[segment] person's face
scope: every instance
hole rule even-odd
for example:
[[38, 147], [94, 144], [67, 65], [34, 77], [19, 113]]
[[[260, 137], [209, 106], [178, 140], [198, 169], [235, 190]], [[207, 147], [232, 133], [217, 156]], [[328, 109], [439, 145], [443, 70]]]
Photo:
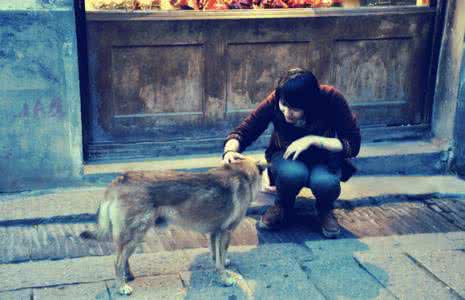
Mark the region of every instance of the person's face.
[[296, 108], [287, 106], [281, 101], [279, 101], [279, 108], [283, 114], [285, 118], [286, 122], [293, 124], [302, 119], [304, 115], [304, 111], [301, 109]]

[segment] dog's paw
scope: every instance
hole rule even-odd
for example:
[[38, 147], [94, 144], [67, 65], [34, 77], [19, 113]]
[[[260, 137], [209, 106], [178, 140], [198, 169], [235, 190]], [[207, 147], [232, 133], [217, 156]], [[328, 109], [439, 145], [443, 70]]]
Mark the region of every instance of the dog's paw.
[[133, 288], [128, 285], [129, 284], [126, 284], [126, 283], [121, 286], [120, 287], [118, 291], [120, 295], [129, 295], [133, 293]]
[[237, 283], [233, 276], [228, 275], [224, 274], [220, 277], [222, 285], [227, 287], [235, 285]]
[[220, 274], [220, 279], [223, 286], [227, 286], [227, 287], [235, 285], [239, 284], [238, 283], [242, 278], [243, 277], [239, 274], [229, 270], [225, 270], [224, 272]]

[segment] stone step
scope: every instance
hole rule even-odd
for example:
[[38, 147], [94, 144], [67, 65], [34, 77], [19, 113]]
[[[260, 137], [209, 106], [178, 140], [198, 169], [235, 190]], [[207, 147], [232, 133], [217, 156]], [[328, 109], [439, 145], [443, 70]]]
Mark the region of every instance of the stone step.
[[[0, 195], [0, 226], [31, 225], [42, 223], [67, 223], [87, 221], [94, 221], [97, 208], [103, 199], [104, 187], [88, 187], [65, 189], [58, 189], [18, 193], [6, 195]], [[455, 176], [356, 176], [348, 182], [342, 184], [342, 191], [339, 203], [340, 207], [356, 207], [361, 205], [390, 203], [395, 202], [405, 202], [432, 197], [442, 198], [465, 199], [465, 183]], [[259, 213], [274, 202], [274, 194], [261, 192], [251, 206], [249, 210], [250, 213]], [[303, 189], [298, 196], [302, 198], [313, 198], [310, 189]]]
[[[386, 142], [363, 144], [359, 156], [353, 160], [359, 170], [358, 175], [416, 175], [420, 174], [424, 175], [443, 174], [446, 169], [448, 154], [447, 146], [433, 142], [420, 140], [420, 141]], [[107, 174], [115, 174], [131, 170], [150, 170], [181, 169], [198, 170], [211, 168], [219, 165], [221, 157], [221, 153], [216, 154], [169, 157], [164, 157], [154, 160], [149, 160], [129, 162], [101, 163], [92, 163], [84, 165], [84, 176], [91, 180]], [[263, 151], [253, 151], [244, 153], [258, 159], [264, 159]]]

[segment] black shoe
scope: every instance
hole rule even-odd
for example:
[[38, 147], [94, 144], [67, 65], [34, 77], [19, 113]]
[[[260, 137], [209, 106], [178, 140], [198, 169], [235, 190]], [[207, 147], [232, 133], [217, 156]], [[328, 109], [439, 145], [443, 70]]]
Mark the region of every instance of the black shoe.
[[334, 214], [332, 210], [328, 211], [330, 212], [327, 212], [319, 214], [320, 221], [321, 225], [322, 233], [326, 238], [336, 238], [340, 235], [341, 229], [340, 231], [340, 226], [335, 215]]

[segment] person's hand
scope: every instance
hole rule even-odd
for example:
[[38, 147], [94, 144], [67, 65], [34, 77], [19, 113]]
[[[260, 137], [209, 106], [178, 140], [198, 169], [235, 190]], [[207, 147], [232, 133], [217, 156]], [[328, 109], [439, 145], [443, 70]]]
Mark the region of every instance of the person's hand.
[[237, 152], [233, 151], [229, 151], [225, 153], [223, 159], [223, 163], [227, 164], [232, 163], [236, 161], [244, 159], [244, 156], [241, 154]]
[[311, 146], [316, 144], [316, 139], [319, 137], [315, 136], [305, 136], [292, 142], [287, 148], [283, 156], [284, 159], [288, 159], [289, 157], [293, 160], [297, 159], [297, 158], [303, 151], [307, 150]]

